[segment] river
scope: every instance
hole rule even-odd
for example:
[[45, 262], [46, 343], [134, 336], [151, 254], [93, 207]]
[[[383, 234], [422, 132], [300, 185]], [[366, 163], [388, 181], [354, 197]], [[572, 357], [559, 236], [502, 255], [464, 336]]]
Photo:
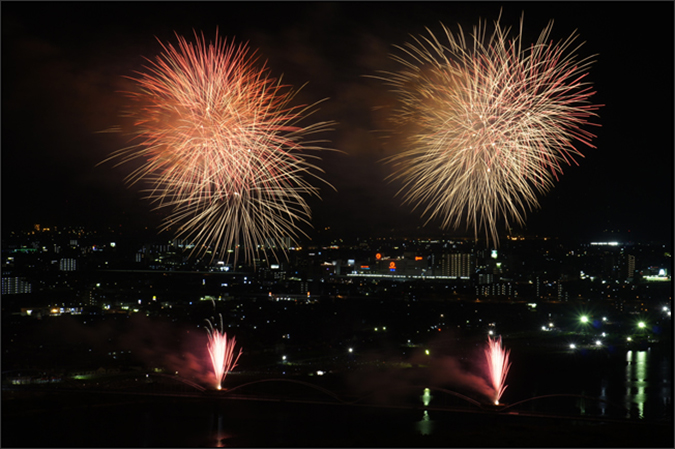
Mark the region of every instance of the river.
[[[471, 447], [484, 446], [549, 446], [546, 439], [556, 434], [554, 446], [650, 446], [649, 442], [640, 442], [635, 435], [646, 435], [661, 444], [672, 445], [672, 354], [663, 347], [642, 350], [588, 351], [549, 354], [512, 352], [512, 367], [507, 380], [508, 387], [502, 399], [506, 406], [526, 401], [512, 408], [518, 415], [487, 413], [460, 413], [434, 408], [444, 405], [442, 392], [418, 388], [418, 408], [376, 407], [223, 399], [216, 396], [200, 399], [124, 396], [99, 400], [103, 395], [79, 393], [67, 399], [57, 393], [49, 394], [35, 403], [40, 405], [27, 413], [18, 413], [14, 402], [6, 401], [3, 391], [3, 447], [218, 447], [229, 446], [252, 447], [297, 447], [314, 446], [349, 447], [444, 445]], [[576, 416], [580, 420], [531, 418], [526, 415], [542, 413]], [[604, 423], [583, 418], [605, 418]]]

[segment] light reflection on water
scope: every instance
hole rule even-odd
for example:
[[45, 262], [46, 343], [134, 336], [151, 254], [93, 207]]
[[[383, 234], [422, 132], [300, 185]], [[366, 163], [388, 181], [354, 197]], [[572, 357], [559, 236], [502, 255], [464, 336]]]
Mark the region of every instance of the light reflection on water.
[[[626, 355], [625, 382], [624, 404], [626, 408], [636, 411], [637, 417], [641, 419], [648, 418], [662, 419], [672, 417], [672, 411], [668, 417], [667, 412], [671, 405], [672, 380], [671, 359], [665, 356], [660, 356], [648, 349], [640, 351], [627, 351]], [[659, 416], [647, 416], [654, 415], [654, 410], [660, 410]]]
[[434, 421], [432, 421], [427, 410], [424, 410], [423, 416], [421, 420], [416, 422], [416, 429], [420, 434], [425, 435], [430, 435], [433, 431], [434, 425]]
[[626, 392], [624, 398], [625, 407], [630, 410], [633, 404], [637, 404], [638, 418], [644, 418], [644, 409], [646, 398], [645, 389], [649, 383], [646, 381], [648, 360], [647, 355], [647, 351], [635, 351], [629, 350], [626, 354]]
[[600, 397], [601, 401], [599, 404], [600, 406], [601, 416], [606, 416], [607, 410], [607, 404], [608, 403], [604, 402], [608, 400], [607, 393], [607, 388], [608, 382], [606, 378], [601, 379], [601, 390]]
[[646, 350], [627, 350], [625, 357], [625, 373], [623, 381], [624, 390], [622, 399], [624, 407], [631, 412], [626, 413], [626, 418], [651, 419], [668, 419], [672, 418], [671, 402], [672, 376], [670, 364], [673, 356], [663, 356], [648, 349]]
[[209, 426], [211, 430], [209, 437], [209, 439], [212, 444], [210, 447], [227, 447], [226, 440], [232, 436], [229, 433], [225, 431], [223, 423], [224, 417], [222, 413], [212, 413], [210, 416], [211, 421]]
[[672, 410], [672, 365], [672, 359], [670, 360], [664, 357], [660, 362], [660, 367], [659, 372], [661, 379], [661, 388], [660, 395], [662, 399], [662, 405], [665, 410], [666, 406]]

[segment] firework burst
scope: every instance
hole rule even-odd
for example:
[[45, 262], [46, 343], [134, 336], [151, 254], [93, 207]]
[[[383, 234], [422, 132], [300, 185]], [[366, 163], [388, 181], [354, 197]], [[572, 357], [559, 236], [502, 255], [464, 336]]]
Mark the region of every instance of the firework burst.
[[424, 209], [422, 214], [430, 219], [441, 218], [443, 228], [459, 228], [463, 220], [467, 227], [473, 227], [476, 239], [483, 230], [486, 239], [498, 244], [498, 222], [524, 224], [526, 211], [538, 207], [538, 196], [547, 193], [562, 172], [562, 165], [576, 163], [575, 158], [584, 156], [574, 145], [580, 143], [590, 146], [594, 135], [583, 128], [601, 105], [593, 105], [588, 101], [594, 92], [585, 78], [592, 61], [588, 58], [578, 61], [574, 34], [564, 41], [555, 44], [550, 41], [552, 22], [544, 29], [535, 44], [522, 48], [522, 17], [520, 31], [514, 38], [509, 38], [510, 29], [503, 29], [497, 20], [491, 35], [487, 36], [485, 23], [481, 22], [467, 38], [462, 30], [455, 36], [443, 25], [448, 44], [443, 44], [428, 30], [430, 37], [413, 38], [414, 42], [398, 48], [404, 55], [392, 57], [404, 67], [400, 71], [379, 77], [392, 87], [400, 102], [392, 121], [405, 135], [405, 149], [387, 160], [396, 168], [392, 178], [402, 180], [403, 201]]
[[229, 341], [226, 333], [225, 333], [221, 314], [220, 319], [220, 331], [214, 327], [211, 321], [207, 320], [209, 327], [207, 328], [208, 338], [208, 345], [207, 345], [211, 360], [213, 369], [217, 382], [216, 388], [220, 390], [227, 374], [237, 366], [237, 362], [242, 352], [241, 347], [238, 354], [234, 359], [234, 351], [236, 340], [233, 336]]
[[212, 249], [212, 260], [218, 251], [224, 259], [232, 251], [236, 262], [239, 246], [249, 262], [269, 248], [282, 248], [289, 237], [294, 240], [312, 216], [305, 196], [319, 196], [319, 191], [307, 179], [320, 180], [320, 169], [309, 160], [319, 158], [307, 154], [305, 150], [321, 150], [320, 141], [303, 141], [308, 135], [327, 130], [331, 123], [323, 122], [301, 127], [298, 122], [310, 115], [314, 106], [292, 106], [291, 102], [297, 92], [270, 76], [266, 66], [258, 67], [256, 54], [243, 44], [236, 45], [218, 37], [217, 31], [215, 41], [207, 43], [203, 35], [192, 43], [177, 35], [178, 46], [161, 44], [163, 52], [132, 80], [139, 91], [126, 93], [133, 103], [128, 115], [133, 121], [133, 145], [116, 152], [107, 160], [118, 160], [120, 164], [140, 159], [141, 165], [126, 178], [131, 185], [142, 180], [150, 185], [148, 197], [158, 208], [168, 212], [161, 230], [176, 229], [176, 236], [194, 244], [193, 252], [202, 255]]

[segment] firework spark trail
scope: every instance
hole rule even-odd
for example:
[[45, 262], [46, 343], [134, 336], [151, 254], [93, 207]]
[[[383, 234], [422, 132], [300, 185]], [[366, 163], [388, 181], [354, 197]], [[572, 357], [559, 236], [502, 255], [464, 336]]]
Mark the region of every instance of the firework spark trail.
[[234, 348], [237, 340], [233, 337], [228, 340], [227, 335], [224, 331], [223, 323], [221, 314], [220, 318], [221, 322], [221, 332], [213, 327], [212, 323], [208, 319], [209, 328], [207, 328], [208, 338], [208, 343], [207, 347], [209, 352], [215, 377], [217, 381], [216, 389], [220, 390], [227, 374], [237, 366], [237, 362], [242, 352], [241, 347], [238, 354], [234, 359]]
[[398, 72], [386, 72], [380, 78], [393, 88], [400, 101], [392, 122], [406, 135], [406, 149], [387, 160], [396, 168], [392, 178], [402, 180], [403, 202], [422, 208], [429, 221], [437, 217], [441, 218], [443, 228], [458, 228], [463, 220], [473, 228], [476, 238], [483, 229], [486, 239], [498, 244], [497, 222], [503, 219], [508, 228], [512, 222], [524, 224], [526, 211], [539, 206], [537, 197], [548, 192], [562, 173], [563, 164], [577, 163], [575, 158], [584, 156], [574, 145], [576, 141], [592, 147], [593, 134], [583, 129], [600, 106], [588, 102], [594, 93], [585, 78], [592, 61], [588, 58], [578, 61], [575, 53], [581, 45], [574, 47], [575, 35], [557, 44], [550, 42], [551, 22], [542, 32], [535, 44], [522, 49], [522, 21], [521, 17], [520, 32], [515, 38], [509, 39], [510, 28], [503, 29], [497, 20], [492, 34], [488, 37], [486, 23], [480, 22], [467, 39], [461, 28], [456, 37], [443, 25], [448, 44], [443, 44], [428, 30], [430, 37], [413, 38], [414, 42], [396, 47], [405, 54], [391, 57], [404, 67]]
[[510, 351], [504, 350], [501, 345], [501, 337], [493, 340], [491, 337], [488, 337], [488, 347], [484, 350], [488, 365], [489, 379], [491, 384], [494, 389], [494, 401], [497, 406], [501, 397], [507, 386], [504, 383], [511, 365], [509, 361], [509, 357]]
[[207, 44], [203, 34], [194, 44], [177, 35], [178, 47], [160, 42], [163, 52], [133, 79], [140, 91], [126, 93], [136, 105], [127, 113], [134, 121], [133, 135], [137, 143], [114, 153], [106, 160], [119, 160], [119, 165], [137, 159], [143, 163], [127, 177], [129, 184], [145, 181], [151, 186], [148, 197], [160, 209], [171, 210], [161, 230], [177, 227], [177, 236], [195, 244], [193, 252], [204, 254], [210, 247], [229, 259], [228, 250], [233, 250], [236, 264], [237, 247], [242, 247], [245, 259], [250, 261], [270, 247], [282, 247], [286, 237], [297, 238], [301, 225], [309, 225], [311, 210], [304, 196], [319, 196], [319, 189], [311, 184], [307, 178], [323, 181], [318, 174], [321, 170], [309, 160], [318, 157], [306, 154], [306, 150], [321, 150], [320, 141], [302, 141], [309, 135], [328, 130], [329, 122], [319, 122], [302, 128], [297, 122], [310, 115], [314, 106], [294, 106], [290, 104], [296, 93], [278, 80], [270, 77], [266, 66], [257, 67], [257, 57], [243, 44], [236, 45], [218, 38], [217, 31], [215, 41]]

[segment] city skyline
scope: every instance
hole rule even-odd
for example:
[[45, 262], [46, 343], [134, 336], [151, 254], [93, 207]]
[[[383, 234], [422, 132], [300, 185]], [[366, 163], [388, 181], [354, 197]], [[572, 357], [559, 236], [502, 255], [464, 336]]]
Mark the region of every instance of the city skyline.
[[558, 41], [576, 32], [585, 43], [578, 53], [583, 57], [598, 54], [588, 76], [598, 93], [593, 101], [604, 106], [599, 110], [596, 149], [581, 147], [579, 166], [563, 167], [563, 176], [546, 196], [539, 197], [541, 208], [527, 214], [526, 229], [514, 228], [514, 232], [598, 238], [604, 231], [618, 231], [624, 235], [672, 241], [673, 185], [673, 7], [672, 3], [453, 3], [268, 3], [141, 4], [90, 3], [3, 4], [3, 18], [3, 229], [40, 223], [158, 225], [159, 219], [137, 188], [127, 188], [123, 182], [131, 167], [100, 164], [111, 152], [126, 145], [124, 136], [100, 132], [119, 124], [126, 100], [120, 91], [131, 88], [127, 78], [162, 51], [158, 41], [175, 43], [177, 34], [192, 40], [194, 30], [212, 40], [216, 32], [236, 42], [248, 42], [275, 75], [297, 89], [307, 83], [297, 95], [298, 104], [322, 101], [312, 120], [337, 121], [333, 131], [320, 134], [336, 152], [322, 152], [319, 165], [337, 192], [322, 187], [322, 201], [311, 200], [314, 230], [305, 229], [311, 236], [329, 229], [334, 237], [385, 234], [394, 229], [403, 232], [437, 233], [438, 222], [423, 227], [425, 219], [402, 204], [402, 197], [394, 195], [401, 185], [384, 180], [392, 170], [380, 160], [397, 152], [396, 145], [378, 137], [394, 97], [382, 83], [367, 77], [392, 68], [391, 52], [425, 30], [440, 31], [440, 22], [456, 31], [458, 22], [467, 31], [482, 19], [491, 23], [501, 15], [501, 24], [515, 28], [524, 14], [524, 41], [532, 42], [551, 19], [554, 23], [551, 39]]

